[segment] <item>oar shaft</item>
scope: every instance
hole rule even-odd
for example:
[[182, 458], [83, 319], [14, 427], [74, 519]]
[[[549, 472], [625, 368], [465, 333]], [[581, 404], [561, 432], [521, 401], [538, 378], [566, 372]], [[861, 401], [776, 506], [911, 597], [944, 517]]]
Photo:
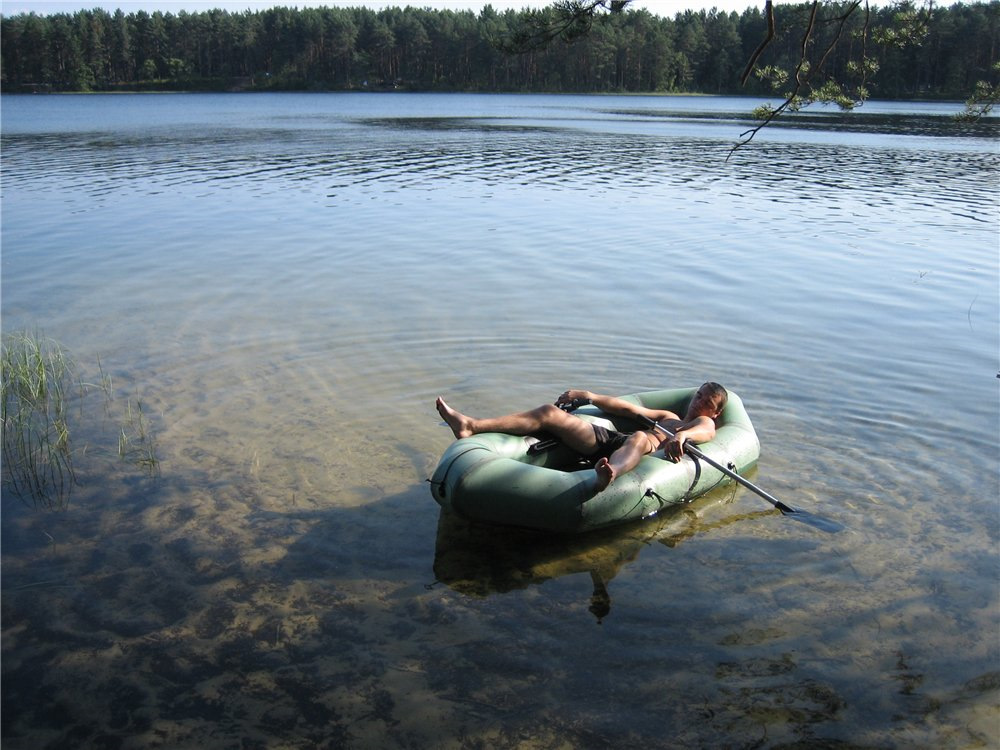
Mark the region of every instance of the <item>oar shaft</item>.
[[697, 458], [703, 460], [724, 473], [743, 486], [754, 492], [784, 512], [796, 512], [795, 510], [786, 505], [769, 493], [753, 483], [708, 456], [694, 446], [686, 446], [686, 450]]

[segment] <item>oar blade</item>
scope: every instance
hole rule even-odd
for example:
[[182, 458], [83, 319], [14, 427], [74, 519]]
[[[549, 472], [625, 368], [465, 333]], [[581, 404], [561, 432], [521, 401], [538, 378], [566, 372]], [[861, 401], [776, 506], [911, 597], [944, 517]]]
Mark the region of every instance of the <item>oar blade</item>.
[[801, 522], [828, 533], [837, 533], [846, 529], [846, 527], [840, 523], [831, 519], [815, 515], [806, 511], [791, 508], [783, 503], [779, 503], [775, 507], [782, 512], [785, 516]]

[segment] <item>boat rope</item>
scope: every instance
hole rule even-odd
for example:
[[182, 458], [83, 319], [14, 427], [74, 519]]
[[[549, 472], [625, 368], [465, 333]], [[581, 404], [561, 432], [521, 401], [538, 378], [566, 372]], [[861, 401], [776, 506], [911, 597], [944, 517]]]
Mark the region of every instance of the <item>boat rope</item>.
[[[651, 487], [646, 490], [643, 497], [653, 497], [658, 503], [660, 507], [642, 516], [643, 520], [653, 517], [666, 506], [693, 502], [693, 500], [719, 487], [725, 480], [725, 474], [721, 475], [712, 486], [699, 492], [696, 497], [691, 494], [701, 477], [701, 465], [696, 456], [689, 456], [695, 464], [695, 476], [688, 488], [678, 501], [671, 502], [658, 493]], [[727, 468], [734, 473], [738, 473], [736, 464], [731, 461], [727, 461]], [[738, 485], [734, 482], [734, 496]]]
[[643, 514], [641, 518], [645, 520], [654, 516], [667, 504], [667, 501], [660, 495], [651, 488], [647, 488], [646, 492], [644, 493], [643, 497], [653, 497], [658, 501], [659, 507], [651, 512]]
[[681, 503], [690, 503], [694, 498], [690, 496], [692, 491], [697, 484], [701, 476], [701, 464], [695, 456], [689, 455], [695, 465], [695, 475], [689, 487], [681, 497], [678, 502], [671, 502], [659, 494], [651, 487], [647, 488], [642, 498], [650, 497], [654, 498], [658, 503], [658, 507], [651, 512], [647, 513], [642, 516], [643, 520], [647, 519], [654, 516], [661, 510], [668, 505], [675, 505]]
[[[728, 503], [732, 503], [735, 499], [738, 490], [740, 485], [735, 480], [732, 484], [732, 490], [727, 501]], [[726, 463], [728, 469], [735, 474], [739, 474], [737, 465], [734, 462], [730, 461]], [[721, 476], [717, 484], [720, 484], [724, 480]]]
[[[698, 496], [703, 495], [714, 490], [722, 485], [727, 478], [725, 474], [720, 474], [720, 476], [712, 486], [700, 492]], [[731, 461], [727, 461], [727, 468], [734, 473], [738, 473], [736, 464]], [[689, 502], [696, 498], [690, 497], [688, 496], [694, 486], [694, 482], [683, 497]], [[739, 486], [735, 482], [733, 483], [734, 489]]]
[[693, 498], [691, 494], [701, 477], [702, 469], [701, 464], [697, 457], [693, 455], [689, 455], [695, 464], [695, 475], [690, 485], [682, 497], [682, 500], [686, 502], [691, 502]]
[[426, 479], [427, 482], [440, 489], [442, 498], [445, 495], [444, 488], [449, 473], [452, 467], [457, 460], [466, 454], [475, 450], [480, 450], [484, 448], [480, 445], [476, 445], [468, 448], [452, 458], [442, 477], [442, 479], [436, 482], [431, 478]]

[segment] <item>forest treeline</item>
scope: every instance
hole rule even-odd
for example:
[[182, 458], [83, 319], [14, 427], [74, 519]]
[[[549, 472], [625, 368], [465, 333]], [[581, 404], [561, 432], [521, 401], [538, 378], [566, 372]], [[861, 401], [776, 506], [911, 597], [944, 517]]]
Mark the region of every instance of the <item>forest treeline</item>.
[[[662, 18], [640, 8], [594, 17], [591, 32], [572, 42], [557, 42], [518, 55], [502, 51], [497, 43], [526, 21], [527, 10], [498, 12], [488, 5], [481, 12], [404, 8], [286, 8], [233, 13], [222, 10], [171, 13], [89, 10], [53, 15], [22, 14], [0, 18], [0, 85], [3, 91], [228, 90], [334, 90], [399, 88], [409, 90], [590, 92], [677, 92], [767, 94], [766, 84], [753, 78], [741, 87], [739, 75], [768, 30], [762, 9], [752, 6], [743, 12], [689, 11]], [[1000, 50], [1000, 0], [931, 8], [921, 45], [902, 46], [892, 43], [892, 34], [870, 35], [865, 53], [879, 64], [878, 73], [869, 84], [872, 96], [883, 98], [965, 98], [979, 80], [989, 79]], [[780, 5], [779, 34], [767, 50], [766, 64], [791, 69], [799, 61], [801, 37], [793, 28], [803, 25], [812, 4]], [[850, 78], [860, 42], [853, 40], [840, 44], [824, 69], [839, 79]], [[895, 9], [872, 9], [868, 32], [892, 31]], [[848, 21], [848, 32], [861, 30], [867, 19], [858, 11]], [[813, 42], [820, 45], [834, 25], [818, 25]]]

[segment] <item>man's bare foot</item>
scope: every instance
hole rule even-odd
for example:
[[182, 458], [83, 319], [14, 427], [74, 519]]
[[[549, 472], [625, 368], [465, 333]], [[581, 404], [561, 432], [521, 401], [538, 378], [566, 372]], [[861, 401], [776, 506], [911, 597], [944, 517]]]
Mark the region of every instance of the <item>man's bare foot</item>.
[[468, 437], [474, 434], [470, 427], [471, 421], [469, 418], [455, 410], [446, 404], [442, 397], [438, 397], [436, 401], [436, 407], [440, 415], [452, 430], [456, 438], [461, 438]]
[[607, 458], [601, 458], [594, 467], [597, 475], [597, 487], [599, 492], [607, 488], [615, 479], [616, 473], [613, 467]]

